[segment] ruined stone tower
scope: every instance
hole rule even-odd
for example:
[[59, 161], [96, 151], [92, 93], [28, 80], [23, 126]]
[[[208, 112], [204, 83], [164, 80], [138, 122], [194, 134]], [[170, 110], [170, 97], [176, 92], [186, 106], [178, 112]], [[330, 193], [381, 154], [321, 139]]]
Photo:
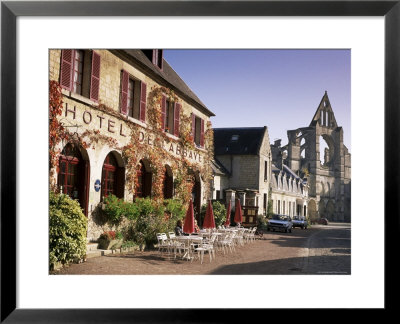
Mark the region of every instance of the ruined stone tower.
[[351, 221], [351, 156], [343, 142], [343, 131], [342, 127], [338, 126], [326, 90], [309, 126], [287, 131], [288, 137], [288, 144], [280, 149], [285, 163], [294, 171], [307, 176], [309, 187], [309, 196], [308, 215], [312, 220], [324, 217], [332, 221]]

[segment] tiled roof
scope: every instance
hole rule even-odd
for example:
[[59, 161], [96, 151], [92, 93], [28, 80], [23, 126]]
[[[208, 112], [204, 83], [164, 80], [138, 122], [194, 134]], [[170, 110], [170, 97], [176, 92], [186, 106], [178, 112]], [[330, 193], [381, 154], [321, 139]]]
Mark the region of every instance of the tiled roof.
[[214, 174], [219, 175], [229, 175], [229, 171], [227, 171], [225, 167], [216, 159], [215, 159], [211, 161], [211, 167], [213, 171]]

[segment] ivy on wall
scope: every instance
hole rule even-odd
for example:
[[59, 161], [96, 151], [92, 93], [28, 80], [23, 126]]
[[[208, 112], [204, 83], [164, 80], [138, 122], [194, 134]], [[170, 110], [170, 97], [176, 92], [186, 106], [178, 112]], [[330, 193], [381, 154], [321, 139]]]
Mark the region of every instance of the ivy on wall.
[[97, 130], [86, 130], [81, 134], [70, 132], [62, 123], [59, 118], [62, 114], [63, 106], [61, 87], [56, 81], [50, 81], [50, 121], [49, 148], [50, 170], [50, 187], [53, 191], [57, 191], [54, 174], [59, 171], [58, 166], [60, 151], [57, 147], [61, 141], [64, 146], [68, 142], [86, 148], [91, 147], [95, 149], [96, 144], [106, 144], [112, 149], [120, 151], [125, 162], [126, 178], [125, 185], [129, 193], [134, 196], [137, 191], [138, 179], [138, 173], [140, 166], [140, 160], [148, 160], [153, 175], [152, 184], [152, 198], [157, 201], [162, 202], [164, 185], [165, 165], [169, 165], [173, 171], [175, 192], [175, 197], [186, 203], [190, 200], [195, 178], [194, 174], [198, 172], [205, 184], [205, 197], [210, 197], [210, 182], [212, 178], [212, 170], [209, 162], [213, 157], [213, 134], [211, 122], [207, 122], [207, 128], [204, 135], [205, 145], [203, 153], [204, 157], [203, 165], [191, 162], [182, 155], [173, 158], [165, 149], [164, 142], [168, 147], [172, 142], [182, 146], [182, 150], [196, 150], [192, 135], [191, 116], [184, 113], [182, 108], [180, 112], [180, 140], [171, 139], [162, 129], [161, 101], [164, 94], [170, 102], [180, 102], [174, 91], [167, 88], [156, 86], [152, 87], [147, 99], [147, 132], [154, 140], [152, 146], [139, 142], [139, 135], [140, 127], [116, 111], [100, 103], [97, 109], [124, 121], [130, 130], [130, 139], [127, 145], [120, 147], [116, 139], [102, 134]]

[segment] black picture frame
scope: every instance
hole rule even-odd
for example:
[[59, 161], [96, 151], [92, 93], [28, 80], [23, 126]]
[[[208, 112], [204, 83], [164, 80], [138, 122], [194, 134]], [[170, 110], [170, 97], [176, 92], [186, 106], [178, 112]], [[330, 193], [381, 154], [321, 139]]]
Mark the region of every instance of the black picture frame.
[[[398, 279], [395, 275], [395, 268], [387, 265], [398, 252], [389, 242], [394, 238], [399, 238], [399, 165], [400, 77], [400, 0], [394, 1], [146, 1], [127, 1], [123, 2], [103, 1], [96, 2], [82, 1], [65, 2], [57, 1], [2, 1], [1, 6], [1, 296], [1, 323], [122, 323], [173, 322], [180, 323], [203, 322], [226, 322], [239, 318], [243, 310], [221, 309], [214, 310], [211, 315], [206, 310], [185, 309], [16, 309], [16, 276], [16, 211], [17, 176], [16, 165], [17, 158], [16, 151], [16, 53], [16, 19], [20, 16], [383, 16], [385, 20], [385, 108], [384, 112], [385, 128], [385, 169], [384, 173], [385, 189], [385, 310], [393, 309], [396, 291]], [[252, 316], [266, 316], [265, 310], [252, 310]], [[378, 176], [382, 176], [382, 172], [377, 171]]]

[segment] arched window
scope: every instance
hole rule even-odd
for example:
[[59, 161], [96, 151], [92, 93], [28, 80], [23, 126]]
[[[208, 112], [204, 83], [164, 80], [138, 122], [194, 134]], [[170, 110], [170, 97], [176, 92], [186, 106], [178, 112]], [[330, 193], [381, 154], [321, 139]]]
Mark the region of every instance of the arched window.
[[173, 198], [173, 176], [171, 168], [167, 165], [165, 166], [164, 185], [164, 197], [165, 199], [169, 199]]
[[59, 161], [58, 186], [60, 191], [61, 192], [68, 195], [72, 198], [78, 200], [86, 216], [87, 214], [88, 188], [89, 171], [90, 173], [89, 165], [89, 161], [83, 159], [80, 149], [76, 146], [69, 143], [64, 148], [61, 153]]
[[149, 197], [151, 196], [152, 184], [152, 173], [150, 169], [149, 163], [147, 161], [141, 160], [139, 166], [138, 165], [137, 178], [136, 193], [135, 197], [142, 198]]
[[102, 170], [102, 174], [101, 199], [110, 195], [114, 195], [120, 198], [124, 197], [124, 167], [119, 167], [116, 158], [112, 152], [106, 156], [103, 166]]

